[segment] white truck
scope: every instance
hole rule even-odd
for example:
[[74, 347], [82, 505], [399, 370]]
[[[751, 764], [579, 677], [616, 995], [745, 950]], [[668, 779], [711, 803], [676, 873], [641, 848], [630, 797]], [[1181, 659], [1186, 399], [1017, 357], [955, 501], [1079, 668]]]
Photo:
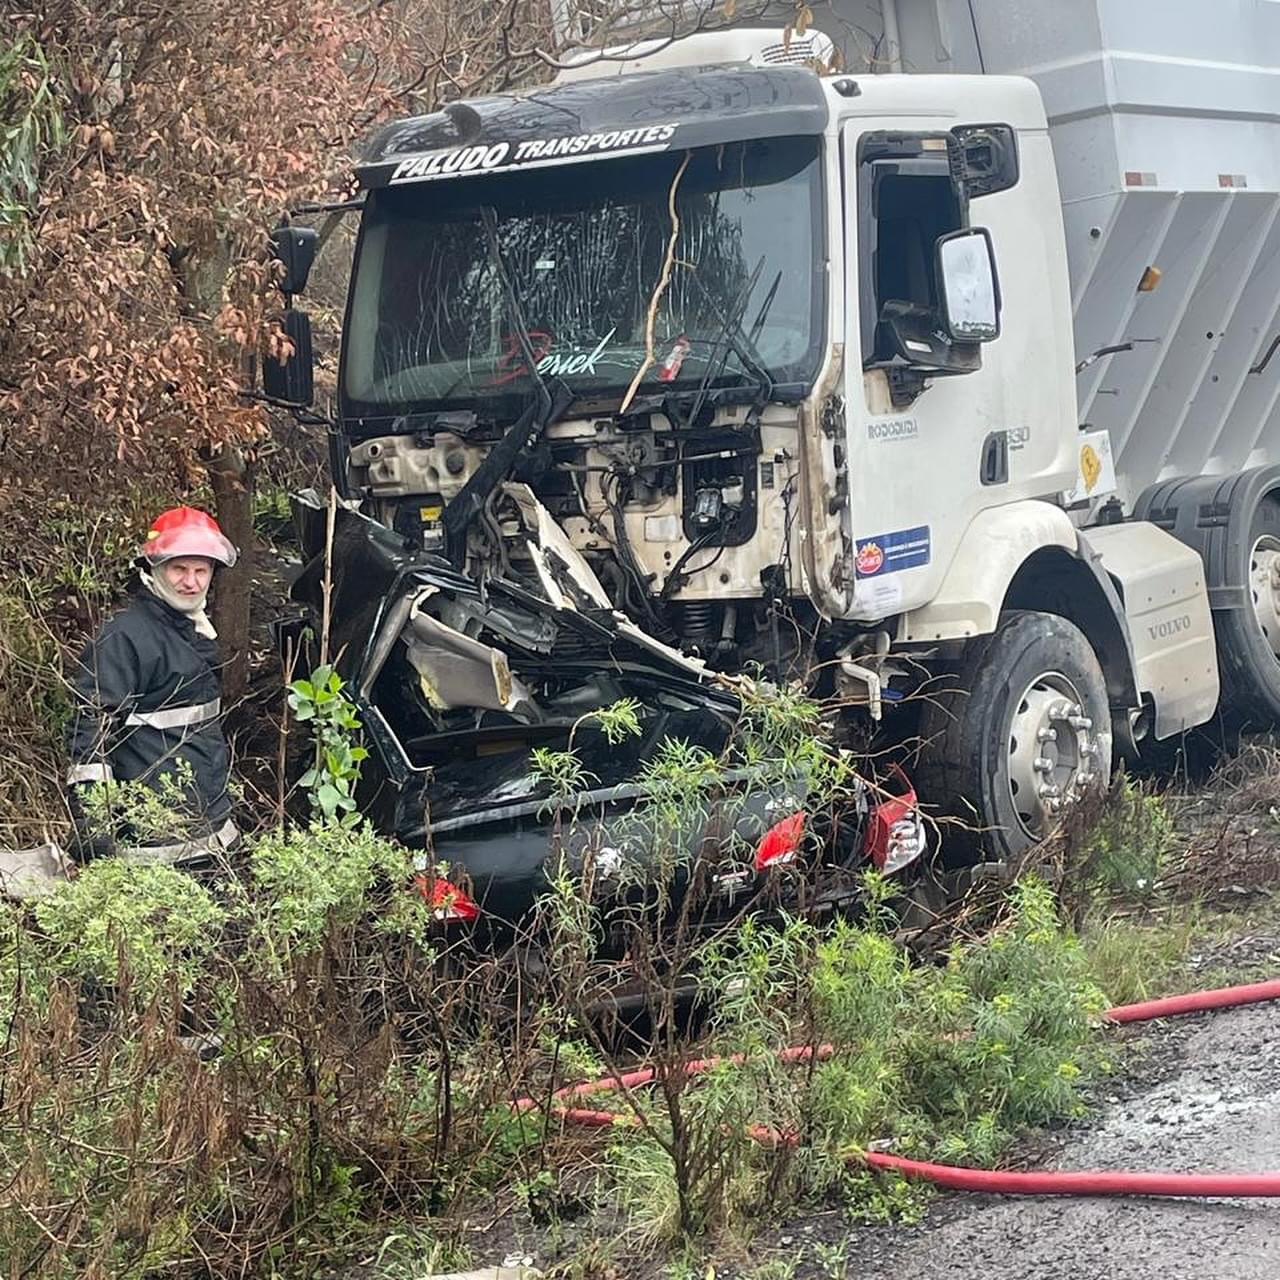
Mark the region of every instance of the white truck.
[[[719, 670], [759, 669], [833, 695], [904, 752], [922, 801], [965, 821], [946, 838], [949, 858], [1006, 857], [1044, 834], [1070, 800], [1107, 780], [1116, 762], [1216, 719], [1270, 723], [1280, 713], [1280, 3], [1224, 0], [1208, 25], [1192, 2], [981, 0], [949, 53], [948, 3], [887, 5], [876, 73], [831, 67], [831, 41], [817, 32], [737, 30], [590, 54], [538, 90], [467, 101], [380, 128], [360, 156], [361, 222], [344, 322], [333, 442], [337, 485], [366, 515], [473, 581], [539, 582], [558, 598], [611, 607], [655, 639]], [[265, 391], [282, 404], [311, 400], [310, 324], [291, 304], [284, 316], [296, 356], [264, 372]], [[433, 713], [537, 715], [531, 676], [521, 696], [436, 692]], [[294, 224], [276, 233], [287, 294], [305, 286], [315, 235]], [[456, 611], [436, 613], [431, 631], [477, 637]], [[985, 75], [949, 74], [975, 53]]]

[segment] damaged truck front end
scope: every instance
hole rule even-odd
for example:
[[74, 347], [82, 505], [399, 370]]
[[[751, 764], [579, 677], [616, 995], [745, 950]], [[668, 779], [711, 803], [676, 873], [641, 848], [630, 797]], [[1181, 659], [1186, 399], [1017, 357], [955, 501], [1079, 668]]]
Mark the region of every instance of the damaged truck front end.
[[[858, 665], [859, 654], [881, 652], [878, 632], [846, 617], [848, 538], [842, 520], [839, 370], [827, 241], [833, 167], [826, 93], [808, 68], [723, 68], [546, 87], [533, 95], [483, 98], [384, 126], [368, 141], [357, 167], [360, 214], [337, 373], [331, 464], [340, 502], [333, 545], [330, 648], [356, 696], [371, 745], [361, 806], [381, 829], [422, 850], [424, 867], [463, 878], [478, 918], [516, 923], [563, 867], [604, 895], [625, 895], [647, 876], [678, 900], [693, 887], [714, 916], [760, 898], [823, 909], [848, 898], [867, 859], [893, 873], [919, 862], [925, 833], [905, 776], [872, 787], [849, 770], [834, 790], [793, 767], [762, 767], [742, 695], [744, 676], [855, 702], [860, 686], [878, 716], [878, 677]], [[683, 830], [645, 831], [655, 792], [675, 774], [702, 779], [680, 802]], [[320, 538], [295, 594], [322, 610]], [[303, 286], [289, 227], [278, 233], [288, 292]], [[610, 735], [600, 713], [622, 703], [635, 714], [631, 733]], [[304, 315], [289, 308], [284, 327], [296, 351], [310, 351]]]

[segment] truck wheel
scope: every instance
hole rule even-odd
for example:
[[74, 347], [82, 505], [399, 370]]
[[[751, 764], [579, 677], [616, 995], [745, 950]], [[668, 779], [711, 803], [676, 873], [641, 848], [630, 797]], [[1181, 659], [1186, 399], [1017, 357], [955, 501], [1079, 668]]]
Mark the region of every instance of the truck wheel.
[[1105, 678], [1092, 648], [1080, 629], [1057, 615], [1038, 612], [1008, 612], [990, 638], [969, 645], [950, 692], [931, 699], [921, 717], [921, 754], [916, 776], [921, 801], [960, 821], [942, 827], [943, 861], [950, 866], [967, 865], [987, 857], [1002, 860], [1017, 855], [1048, 834], [1066, 806], [1091, 788], [1108, 785], [1113, 749]]
[[1259, 503], [1242, 549], [1247, 558], [1244, 568], [1251, 607], [1219, 612], [1215, 616], [1222, 693], [1221, 705], [1229, 721], [1266, 727], [1280, 723], [1280, 498], [1269, 494]]

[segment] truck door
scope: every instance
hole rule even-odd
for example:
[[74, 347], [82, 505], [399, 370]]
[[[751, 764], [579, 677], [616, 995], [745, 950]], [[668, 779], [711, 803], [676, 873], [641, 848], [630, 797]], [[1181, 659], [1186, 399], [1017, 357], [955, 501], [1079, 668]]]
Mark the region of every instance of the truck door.
[[[1019, 189], [1017, 172], [972, 207], [965, 173], [964, 129], [897, 131], [857, 120], [847, 123], [842, 138], [845, 214], [845, 383], [850, 539], [855, 571], [854, 616], [871, 620], [917, 608], [933, 599], [966, 529], [979, 511], [1026, 497], [1052, 495], [1065, 473], [1060, 426], [1039, 402], [1059, 388], [1051, 376], [1037, 389], [1032, 350], [1053, 346], [1050, 312], [1059, 291], [1044, 246], [1052, 243], [1052, 230], [1034, 225], [1059, 216], [1050, 158], [1047, 179]], [[981, 226], [992, 253], [1001, 308], [998, 341], [958, 341], [945, 330], [939, 240]], [[1003, 132], [1016, 157], [1013, 130]]]

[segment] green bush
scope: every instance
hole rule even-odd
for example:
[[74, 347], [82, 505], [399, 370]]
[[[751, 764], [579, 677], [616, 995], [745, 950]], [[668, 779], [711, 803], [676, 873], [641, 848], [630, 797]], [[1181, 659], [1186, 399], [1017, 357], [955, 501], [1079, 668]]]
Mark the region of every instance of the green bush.
[[1175, 845], [1174, 823], [1163, 798], [1149, 788], [1121, 775], [1114, 784], [1100, 818], [1085, 836], [1078, 858], [1077, 878], [1082, 879], [1086, 890], [1096, 894], [1134, 898], [1150, 898], [1154, 893], [1167, 860]]
[[191, 812], [188, 800], [195, 787], [193, 768], [188, 760], [178, 758], [172, 766], [153, 780], [113, 780], [94, 783], [81, 789], [81, 803], [92, 829], [112, 833], [132, 844], [155, 842], [166, 843], [198, 837], [205, 829], [203, 817]]
[[0, 233], [0, 278], [25, 275], [35, 240], [34, 226], [44, 184], [42, 170], [57, 159], [68, 138], [56, 75], [44, 48], [26, 35], [15, 39], [8, 32], [0, 49], [0, 102], [6, 125], [0, 133]]
[[[695, 1223], [747, 1226], [768, 1205], [807, 1196], [841, 1194], [854, 1215], [877, 1220], [889, 1213], [917, 1214], [921, 1192], [848, 1163], [873, 1142], [889, 1140], [902, 1153], [947, 1161], [993, 1165], [1021, 1129], [1078, 1115], [1093, 1059], [1092, 1029], [1107, 1002], [1090, 978], [1088, 956], [1057, 919], [1051, 891], [1030, 878], [1012, 887], [1005, 921], [987, 937], [956, 948], [943, 968], [910, 968], [901, 949], [880, 930], [840, 920], [825, 928], [794, 919], [778, 929], [748, 922], [706, 957], [702, 989], [715, 1004], [710, 1035], [718, 1052], [743, 1058], [699, 1078], [682, 1097], [681, 1115], [688, 1152], [716, 1151], [718, 1159], [703, 1158], [689, 1192]], [[671, 1208], [678, 1201], [675, 1133], [656, 1107], [646, 1118], [652, 1131], [617, 1165], [626, 1204], [646, 1237], [674, 1240], [692, 1221]], [[830, 1056], [784, 1065], [776, 1050], [785, 1043], [829, 1046]], [[752, 1126], [764, 1124], [780, 1141], [755, 1142]]]
[[29, 1024], [17, 1028], [12, 1050], [27, 1069], [10, 1079], [0, 1114], [0, 1166], [6, 1170], [6, 1185], [0, 1199], [0, 1254], [11, 1274], [28, 1274], [46, 1280], [77, 1280], [84, 1276], [139, 1280], [173, 1269], [175, 1262], [199, 1263], [203, 1226], [219, 1213], [223, 1180], [235, 1178], [235, 1129], [215, 1081], [184, 1053], [174, 1052], [165, 1027], [157, 1023], [134, 1025], [129, 1034], [102, 1037], [90, 1052], [76, 1029], [68, 993], [62, 992], [52, 1008], [53, 1025], [38, 1031]]
[[63, 884], [35, 905], [35, 915], [43, 934], [44, 954], [53, 974], [118, 986], [126, 982], [145, 1005], [171, 983], [181, 995], [191, 992], [219, 941], [228, 915], [205, 888], [183, 872], [167, 866], [133, 864], [112, 858], [89, 864], [74, 881]]
[[462, 1186], [485, 1148], [484, 1119], [510, 1090], [469, 1042], [481, 1043], [485, 1028], [454, 1025], [446, 995], [431, 983], [430, 910], [411, 884], [412, 855], [362, 827], [329, 824], [270, 832], [250, 844], [244, 878], [223, 880], [215, 895], [182, 871], [104, 858], [28, 910], [0, 909], [0, 1076], [0, 1166], [17, 1174], [0, 1200], [0, 1256], [22, 1273], [59, 1280], [87, 1274], [128, 1277], [204, 1268], [209, 1257], [240, 1275], [262, 1265], [282, 1275], [307, 1273], [312, 1258], [366, 1250], [435, 1202], [436, 1186]]
[[1076, 939], [1059, 925], [1050, 890], [1038, 880], [1026, 879], [1012, 888], [1009, 920], [985, 939], [954, 949], [945, 969], [923, 972], [915, 985], [920, 1018], [903, 1036], [901, 1065], [904, 1092], [909, 1098], [914, 1142], [934, 1155], [990, 1165], [1018, 1129], [1078, 1114], [1082, 1107], [1080, 1087], [1090, 1065], [1091, 1029], [1108, 1003], [1091, 978], [1088, 959]]
[[318, 821], [307, 827], [277, 828], [253, 840], [248, 862], [255, 935], [278, 953], [305, 956], [318, 950], [333, 927], [351, 927], [377, 906], [387, 909], [380, 914], [384, 928], [421, 929], [430, 915], [420, 895], [405, 892], [415, 871], [411, 853], [403, 847], [376, 835], [366, 823], [354, 826]]

